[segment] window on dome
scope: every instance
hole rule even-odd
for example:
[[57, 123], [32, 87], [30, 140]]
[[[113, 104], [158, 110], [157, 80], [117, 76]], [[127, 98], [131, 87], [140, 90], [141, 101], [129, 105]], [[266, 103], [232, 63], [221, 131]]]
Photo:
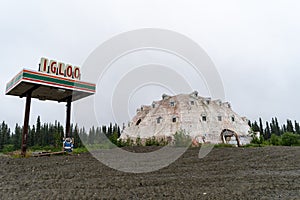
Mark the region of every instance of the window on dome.
[[176, 117], [173, 117], [172, 120], [173, 124], [174, 123], [177, 121]]
[[235, 117], [233, 115], [231, 118], [232, 122], [236, 121], [235, 120]]

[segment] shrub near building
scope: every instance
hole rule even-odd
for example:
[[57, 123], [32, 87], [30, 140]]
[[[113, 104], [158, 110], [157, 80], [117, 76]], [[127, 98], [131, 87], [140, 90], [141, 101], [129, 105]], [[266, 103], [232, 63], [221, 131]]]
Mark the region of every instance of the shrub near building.
[[284, 133], [281, 137], [281, 145], [286, 146], [291, 146], [300, 145], [300, 135], [291, 133], [289, 132]]

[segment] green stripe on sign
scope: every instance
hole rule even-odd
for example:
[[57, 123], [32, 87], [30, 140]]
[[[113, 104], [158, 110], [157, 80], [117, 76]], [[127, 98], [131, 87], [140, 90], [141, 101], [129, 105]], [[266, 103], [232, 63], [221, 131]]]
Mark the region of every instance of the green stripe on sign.
[[80, 88], [91, 90], [95, 90], [95, 86], [92, 86], [76, 82], [68, 81], [69, 80], [54, 79], [50, 77], [38, 75], [25, 72], [23, 77], [30, 78], [38, 80], [50, 82], [63, 85], [74, 87], [74, 86]]
[[6, 87], [6, 91], [8, 91], [8, 89], [9, 89], [17, 82], [22, 78], [23, 74], [24, 73], [20, 73], [20, 74], [9, 82]]

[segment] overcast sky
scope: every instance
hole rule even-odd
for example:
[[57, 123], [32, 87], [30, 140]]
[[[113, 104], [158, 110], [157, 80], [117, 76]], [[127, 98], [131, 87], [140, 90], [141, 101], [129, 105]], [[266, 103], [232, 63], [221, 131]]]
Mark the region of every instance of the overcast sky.
[[[300, 2], [289, 0], [281, 1], [271, 0], [267, 1], [257, 0], [250, 1], [218, 0], [203, 1], [199, 0], [187, 1], [177, 0], [160, 1], [123, 0], [93, 1], [60, 0], [44, 1], [30, 1], [2, 0], [0, 4], [0, 70], [0, 120], [5, 120], [13, 128], [15, 123], [23, 124], [25, 99], [4, 95], [6, 83], [15, 75], [24, 68], [38, 70], [39, 59], [44, 56], [77, 65], [82, 65], [93, 50], [103, 42], [115, 35], [128, 31], [141, 28], [159, 28], [172, 30], [185, 35], [199, 44], [207, 53], [213, 61], [218, 70], [224, 84], [226, 100], [231, 102], [234, 111], [253, 120], [262, 117], [265, 121], [276, 115], [282, 122], [287, 119], [300, 120], [300, 115], [298, 104], [300, 97], [300, 85], [298, 81], [300, 73], [300, 11]], [[41, 102], [33, 99], [32, 106], [31, 124], [35, 123], [37, 116], [41, 116], [43, 122], [52, 122], [56, 119], [64, 123], [65, 117], [65, 105], [54, 102]]]

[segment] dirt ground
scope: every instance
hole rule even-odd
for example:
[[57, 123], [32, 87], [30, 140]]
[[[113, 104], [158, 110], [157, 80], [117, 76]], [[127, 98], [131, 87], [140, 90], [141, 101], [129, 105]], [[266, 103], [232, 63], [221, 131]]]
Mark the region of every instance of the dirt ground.
[[[144, 174], [135, 174], [120, 172], [109, 168], [102, 164], [88, 153], [77, 155], [42, 157], [34, 157], [23, 159], [16, 159], [5, 157], [0, 157], [0, 199], [300, 199], [300, 147], [265, 147], [261, 148], [215, 148], [203, 159], [198, 158], [198, 148], [191, 148], [176, 162], [161, 170]], [[142, 147], [136, 151], [145, 151]]]

